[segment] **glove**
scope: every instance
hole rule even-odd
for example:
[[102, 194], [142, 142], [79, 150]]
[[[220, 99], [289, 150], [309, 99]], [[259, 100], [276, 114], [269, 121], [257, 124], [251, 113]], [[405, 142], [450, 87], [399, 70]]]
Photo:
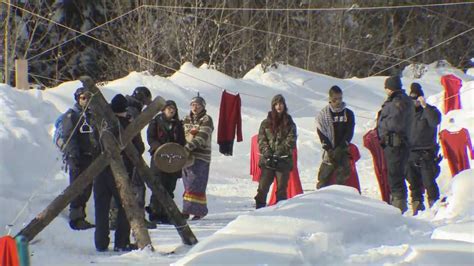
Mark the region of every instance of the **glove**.
[[265, 159], [269, 159], [269, 158], [273, 157], [273, 152], [269, 149], [268, 149], [264, 152], [263, 156]]
[[322, 146], [322, 149], [326, 151], [329, 151], [331, 149], [331, 145], [326, 143], [325, 142]]

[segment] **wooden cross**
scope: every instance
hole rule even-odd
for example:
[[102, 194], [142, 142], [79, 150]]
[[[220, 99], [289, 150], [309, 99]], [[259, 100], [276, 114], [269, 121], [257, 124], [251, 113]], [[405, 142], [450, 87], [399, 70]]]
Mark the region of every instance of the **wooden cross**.
[[[85, 88], [93, 94], [89, 104], [92, 116], [92, 122], [96, 130], [113, 125], [117, 125], [113, 131], [105, 130], [101, 132], [101, 142], [103, 146], [103, 153], [98, 156], [90, 166], [79, 175], [75, 181], [71, 184], [58, 196], [23, 229], [17, 234], [25, 236], [30, 241], [38, 234], [78, 195], [92, 182], [95, 176], [103, 171], [106, 167], [110, 165], [126, 215], [137, 241], [138, 247], [142, 249], [148, 246], [153, 250], [152, 243], [144, 222], [144, 212], [140, 209], [130, 186], [130, 179], [120, 154], [124, 150], [127, 156], [132, 162], [138, 171], [139, 175], [154, 194], [177, 230], [184, 244], [191, 245], [197, 244], [197, 240], [186, 221], [182, 216], [174, 201], [163, 187], [159, 180], [155, 180], [153, 173], [130, 141], [135, 137], [164, 106], [165, 100], [159, 96], [154, 99], [137, 118], [133, 120], [125, 130], [122, 129], [119, 122], [102, 94], [90, 77], [85, 76], [80, 78]], [[117, 142], [119, 131], [121, 144]]]

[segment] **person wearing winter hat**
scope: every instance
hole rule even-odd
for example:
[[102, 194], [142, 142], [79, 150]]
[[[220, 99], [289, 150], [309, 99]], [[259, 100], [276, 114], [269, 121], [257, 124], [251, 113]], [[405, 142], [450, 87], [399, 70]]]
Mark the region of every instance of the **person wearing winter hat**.
[[[112, 198], [117, 204], [117, 212], [115, 234], [115, 251], [128, 251], [136, 248], [136, 246], [130, 243], [130, 225], [124, 211], [123, 206], [115, 181], [113, 174], [109, 166], [104, 170], [103, 177], [94, 179], [94, 189], [95, 216], [96, 226], [94, 239], [96, 250], [100, 252], [108, 250], [110, 229], [109, 224], [109, 219], [110, 203]], [[130, 118], [127, 114], [127, 99], [121, 94], [117, 94], [111, 101], [110, 105], [118, 120], [124, 130], [130, 123]], [[121, 155], [130, 178], [132, 178], [134, 165], [126, 155]], [[138, 151], [144, 149], [144, 144], [141, 138], [140, 133], [133, 138], [132, 142]]]
[[337, 86], [332, 86], [329, 91], [329, 104], [324, 108], [320, 112], [316, 118], [317, 129], [317, 133], [322, 144], [323, 152], [323, 160], [319, 169], [318, 175], [317, 190], [330, 184], [331, 177], [336, 173], [336, 183], [341, 185], [345, 184], [350, 175], [350, 163], [348, 146], [351, 141], [354, 134], [355, 121], [354, 114], [346, 105], [343, 101], [343, 91]]
[[391, 194], [390, 204], [398, 208], [404, 213], [407, 209], [407, 189], [405, 181], [405, 173], [407, 165], [407, 161], [409, 150], [411, 143], [410, 135], [412, 124], [414, 117], [415, 107], [411, 98], [407, 96], [405, 92], [402, 88], [402, 83], [399, 76], [391, 76], [385, 80], [385, 91], [388, 97], [382, 106], [377, 118], [377, 132], [383, 149], [387, 167], [387, 173]]
[[[91, 116], [88, 104], [91, 98], [91, 94], [86, 88], [80, 87], [74, 93], [75, 103], [73, 107], [67, 110], [63, 117], [62, 124], [63, 138], [69, 140], [63, 150], [69, 174], [69, 179], [71, 185], [77, 178], [94, 160], [100, 153], [99, 136], [98, 131], [93, 128], [90, 119]], [[71, 201], [69, 212], [69, 225], [74, 230], [83, 230], [91, 228], [95, 226], [86, 220], [86, 205], [91, 195], [92, 189], [92, 184], [84, 189], [78, 196]]]
[[[161, 111], [154, 119], [150, 121], [147, 131], [147, 140], [150, 147], [149, 153], [150, 151], [151, 158], [150, 167], [154, 174], [155, 180], [160, 182], [171, 197], [174, 198], [174, 191], [176, 187], [177, 180], [182, 177], [182, 170], [172, 173], [167, 173], [159, 170], [156, 165], [153, 156], [156, 150], [163, 145], [167, 143], [176, 143], [182, 146], [184, 146], [186, 142], [184, 135], [184, 130], [183, 125], [179, 117], [177, 105], [173, 100], [167, 100]], [[150, 198], [150, 204], [145, 208], [149, 215], [149, 221], [157, 223], [168, 224], [171, 222], [159, 203], [156, 195], [152, 194]]]
[[292, 159], [293, 150], [296, 146], [297, 132], [296, 126], [289, 114], [285, 99], [281, 94], [273, 96], [271, 103], [271, 109], [268, 113], [267, 117], [261, 122], [258, 135], [258, 143], [260, 155], [259, 167], [262, 169], [256, 196], [254, 197], [256, 204], [256, 208], [262, 208], [266, 206], [268, 192], [275, 176], [277, 179], [277, 186], [276, 197], [277, 202], [283, 200], [287, 200], [287, 190], [289, 174], [293, 167], [293, 157]]
[[[137, 118], [141, 113], [144, 107], [152, 102], [152, 95], [150, 90], [144, 86], [138, 86], [133, 90], [132, 95], [127, 95], [125, 96], [127, 103], [126, 110], [127, 114], [126, 115], [132, 119]], [[146, 188], [143, 179], [138, 175], [138, 171], [133, 171], [134, 173], [131, 184], [132, 184], [132, 188], [136, 195], [138, 201], [139, 207], [145, 211], [145, 200]], [[112, 199], [111, 205], [112, 205], [110, 213], [110, 227], [115, 229], [115, 224], [117, 213], [117, 205]], [[156, 228], [156, 225], [149, 222], [150, 221], [145, 220], [145, 223], [148, 229]], [[137, 151], [139, 151], [140, 155], [143, 155], [145, 149], [141, 149]], [[120, 99], [120, 103], [124, 104], [122, 97], [117, 95]]]
[[436, 178], [439, 174], [439, 163], [438, 156], [439, 146], [436, 141], [437, 139], [437, 128], [441, 121], [441, 112], [434, 106], [427, 104], [424, 95], [421, 85], [418, 83], [412, 83], [411, 86], [410, 96], [415, 104], [415, 112], [413, 122], [411, 129], [410, 138], [412, 143], [408, 159], [407, 174], [406, 178], [410, 185], [413, 215], [417, 215], [418, 211], [425, 209], [424, 202], [424, 194], [425, 188], [428, 195], [428, 202], [430, 208], [435, 201], [439, 199], [439, 188], [436, 182]]
[[211, 143], [212, 133], [214, 129], [213, 121], [210, 115], [207, 115], [205, 98], [198, 96], [193, 98], [190, 103], [191, 111], [183, 120], [183, 124], [186, 143], [184, 146], [190, 157], [194, 157], [194, 163], [188, 166], [183, 169], [183, 180], [185, 191], [183, 197], [183, 208], [182, 212], [185, 217], [189, 217], [189, 215], [194, 215], [193, 220], [197, 220], [206, 216], [208, 212], [206, 195], [206, 191], [209, 175], [209, 170], [211, 159]]
[[[136, 109], [135, 106], [130, 107], [130, 103], [135, 100], [132, 98], [128, 98], [122, 94], [118, 94], [113, 97], [110, 106], [113, 111], [119, 120], [124, 129], [134, 117], [133, 114], [136, 112], [140, 113], [142, 106], [139, 106], [140, 109]], [[145, 186], [142, 180], [133, 169], [135, 167], [127, 160], [129, 159], [125, 157], [127, 169], [131, 175], [132, 183], [132, 188], [137, 197], [139, 207], [145, 211]], [[113, 229], [117, 228], [117, 222], [119, 209], [114, 197], [112, 197], [109, 212], [110, 221], [109, 227]], [[133, 140], [139, 154], [143, 154], [145, 149], [140, 133]], [[156, 225], [145, 220], [145, 224], [149, 230], [156, 228]], [[148, 95], [144, 92], [149, 91], [144, 87], [137, 87], [136, 92], [138, 88], [143, 88], [139, 94]]]

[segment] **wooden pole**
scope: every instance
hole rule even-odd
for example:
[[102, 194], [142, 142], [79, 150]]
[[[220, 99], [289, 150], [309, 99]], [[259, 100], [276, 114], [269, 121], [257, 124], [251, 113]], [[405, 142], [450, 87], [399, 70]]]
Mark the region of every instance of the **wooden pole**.
[[10, 0], [7, 0], [6, 7], [6, 16], [4, 32], [4, 82], [5, 84], [10, 85], [10, 79], [9, 60], [9, 32], [10, 8], [11, 10], [10, 4]]
[[[109, 164], [109, 159], [110, 155], [108, 153], [104, 153], [98, 156], [91, 165], [77, 177], [76, 181], [69, 186], [58, 196], [24, 228], [16, 235], [24, 235], [29, 241], [33, 240], [54, 218], [58, 216], [61, 211], [92, 182], [95, 176], [106, 168]], [[122, 139], [123, 143], [129, 143], [135, 135], [139, 133], [158, 112], [164, 104], [164, 99], [158, 96], [140, 115], [137, 119], [133, 120], [122, 135]]]
[[184, 218], [173, 200], [158, 179], [152, 179], [153, 174], [151, 170], [147, 165], [143, 159], [133, 145], [129, 144], [125, 150], [127, 156], [133, 163], [137, 168], [139, 176], [144, 180], [148, 187], [152, 190], [153, 194], [157, 197], [158, 201], [162, 208], [166, 213], [170, 220], [177, 230], [181, 238], [183, 243], [187, 245], [195, 245], [198, 241]]
[[90, 166], [77, 177], [76, 181], [69, 186], [58, 196], [24, 228], [16, 235], [23, 235], [30, 241], [46, 227], [54, 218], [58, 216], [61, 211], [78, 195], [92, 182], [94, 177], [108, 166], [108, 158], [105, 154], [101, 154]]
[[16, 59], [15, 62], [15, 86], [16, 88], [25, 90], [29, 89], [28, 76], [28, 61], [24, 59]]
[[[154, 176], [151, 170], [147, 165], [134, 146], [130, 141], [137, 133], [136, 131], [130, 131], [129, 129], [134, 126], [134, 123], [140, 123], [140, 125], [148, 123], [159, 110], [161, 110], [165, 103], [164, 99], [158, 96], [137, 118], [133, 120], [122, 135], [122, 143], [126, 144], [125, 149], [127, 156], [137, 168], [139, 175], [145, 182], [155, 195], [173, 224], [174, 224], [184, 244], [193, 245], [198, 242], [192, 231], [173, 200], [158, 180], [154, 180], [152, 177]], [[93, 82], [89, 77], [82, 77], [81, 80], [85, 88], [89, 88], [92, 93], [96, 93], [99, 91]], [[105, 109], [106, 105], [98, 106], [98, 112], [104, 114], [104, 117], [114, 120], [117, 119], [109, 107]], [[105, 98], [102, 95], [103, 101], [106, 104]], [[110, 120], [105, 121], [110, 125]], [[119, 122], [111, 122], [115, 124]], [[125, 147], [119, 147], [122, 149]]]
[[94, 95], [90, 100], [89, 107], [92, 114], [92, 123], [94, 128], [98, 129], [101, 136], [101, 142], [105, 150], [109, 152], [111, 156], [110, 165], [121, 200], [122, 207], [123, 207], [131, 228], [137, 241], [137, 244], [140, 249], [150, 246], [154, 251], [151, 241], [145, 222], [144, 212], [140, 208], [131, 187], [130, 177], [124, 164], [121, 155], [122, 148], [119, 147], [119, 141], [115, 138], [122, 129], [120, 123], [100, 91], [95, 85], [89, 77], [81, 77], [84, 87]]

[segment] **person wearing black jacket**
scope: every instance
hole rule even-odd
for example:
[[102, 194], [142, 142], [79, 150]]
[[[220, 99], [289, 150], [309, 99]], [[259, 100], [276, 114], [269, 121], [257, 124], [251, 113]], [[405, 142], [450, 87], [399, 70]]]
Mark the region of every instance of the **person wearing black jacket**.
[[409, 188], [411, 192], [413, 215], [417, 214], [419, 210], [424, 210], [424, 190], [427, 189], [429, 208], [433, 205], [435, 201], [439, 199], [439, 189], [436, 181], [439, 171], [437, 157], [439, 147], [436, 142], [437, 136], [437, 128], [441, 121], [441, 114], [436, 107], [426, 103], [421, 85], [417, 83], [411, 83], [411, 89], [410, 96], [415, 103], [415, 114], [410, 134], [410, 138], [412, 143], [408, 159], [407, 175], [406, 177], [410, 185]]
[[403, 214], [407, 209], [407, 189], [405, 181], [405, 177], [407, 166], [407, 160], [411, 143], [410, 135], [415, 109], [414, 103], [411, 98], [407, 96], [405, 92], [402, 88], [401, 80], [399, 76], [391, 76], [385, 80], [385, 91], [388, 97], [382, 106], [377, 119], [377, 131], [384, 154], [386, 160], [387, 168], [388, 181], [391, 193], [390, 205], [399, 208]]
[[[109, 224], [109, 214], [111, 199], [113, 198], [116, 203], [118, 208], [115, 232], [114, 251], [129, 251], [137, 247], [130, 243], [130, 225], [127, 219], [116, 184], [115, 179], [109, 166], [107, 167], [103, 175], [94, 179], [94, 196], [95, 210], [96, 228], [94, 237], [96, 250], [100, 252], [108, 250], [108, 246], [110, 242], [109, 235], [110, 231]], [[111, 100], [111, 107], [119, 122], [123, 130], [130, 124], [131, 117], [127, 113], [127, 100], [122, 94], [118, 94]], [[134, 165], [127, 156], [122, 152], [122, 158], [130, 178], [132, 177]], [[133, 138], [132, 143], [138, 151], [144, 150], [144, 144], [139, 134]], [[111, 130], [118, 130], [119, 126], [114, 126]]]
[[[182, 176], [182, 170], [172, 173], [166, 173], [159, 170], [156, 165], [153, 159], [153, 155], [160, 146], [167, 143], [177, 143], [184, 146], [186, 142], [185, 138], [183, 125], [179, 118], [177, 105], [173, 100], [167, 100], [162, 110], [150, 123], [147, 130], [147, 140], [150, 147], [149, 151], [152, 158], [150, 165], [156, 179], [160, 181], [170, 196], [174, 199], [174, 191], [176, 187], [177, 180]], [[169, 223], [169, 220], [164, 211], [158, 202], [156, 195], [151, 194], [150, 205], [146, 209], [149, 214], [149, 220], [153, 222], [164, 223]]]
[[350, 175], [350, 161], [348, 149], [348, 145], [351, 141], [354, 133], [355, 121], [354, 114], [346, 105], [343, 101], [343, 91], [337, 86], [332, 86], [329, 91], [329, 104], [321, 110], [316, 119], [317, 129], [317, 133], [322, 144], [323, 151], [323, 160], [319, 169], [317, 187], [319, 189], [329, 185], [331, 177], [335, 172], [337, 184], [344, 184]]
[[[150, 90], [146, 87], [140, 86], [135, 88], [131, 96], [129, 95], [123, 97], [126, 99], [126, 108], [127, 116], [132, 120], [136, 118], [141, 114], [142, 110], [146, 105], [150, 104], [152, 100], [152, 96]], [[134, 191], [139, 207], [145, 212], [145, 196], [146, 190], [145, 183], [139, 175], [136, 169], [132, 168], [132, 190]], [[110, 211], [110, 228], [116, 228], [117, 211], [117, 207], [114, 201], [112, 200]], [[152, 229], [156, 228], [156, 225], [152, 223], [145, 219], [145, 224], [148, 229]], [[137, 149], [141, 157], [145, 151], [144, 146]]]
[[[94, 160], [100, 153], [99, 136], [98, 131], [93, 128], [90, 122], [90, 114], [87, 105], [91, 95], [86, 89], [81, 87], [75, 91], [74, 96], [76, 102], [73, 107], [67, 111], [63, 120], [63, 130], [64, 138], [69, 141], [65, 147], [64, 153], [69, 173], [70, 184], [72, 184], [76, 179]], [[75, 230], [83, 230], [95, 227], [86, 220], [86, 205], [91, 195], [92, 189], [92, 183], [83, 190], [81, 194], [71, 201], [70, 205], [69, 222], [70, 227]]]

